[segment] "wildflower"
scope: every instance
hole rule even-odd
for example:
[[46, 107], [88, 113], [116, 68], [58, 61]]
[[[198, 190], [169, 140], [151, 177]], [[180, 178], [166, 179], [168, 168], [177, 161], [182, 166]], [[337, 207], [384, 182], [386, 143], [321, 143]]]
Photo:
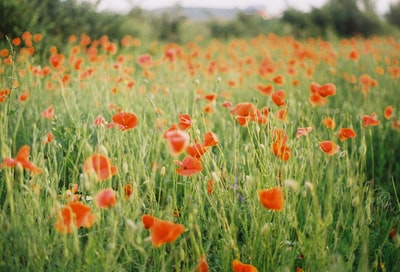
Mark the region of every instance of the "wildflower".
[[205, 133], [203, 136], [203, 146], [206, 147], [210, 147], [215, 146], [217, 145], [219, 141], [217, 137], [214, 133], [210, 131], [210, 132]]
[[288, 115], [287, 109], [283, 108], [281, 109], [279, 109], [276, 113], [276, 117], [277, 119], [282, 121], [285, 122], [287, 121], [287, 113]]
[[18, 101], [23, 102], [27, 101], [29, 98], [30, 94], [29, 90], [24, 91], [26, 92], [21, 93], [18, 97]]
[[353, 129], [349, 128], [341, 128], [338, 133], [338, 137], [340, 141], [344, 141], [350, 138], [353, 138], [357, 136], [356, 132]]
[[207, 189], [208, 193], [211, 195], [213, 191], [214, 183], [212, 180], [208, 180], [208, 184]]
[[98, 126], [102, 127], [107, 123], [103, 116], [101, 114], [99, 115], [94, 119], [93, 124], [96, 128]]
[[97, 207], [102, 208], [109, 208], [115, 206], [116, 202], [116, 195], [113, 189], [109, 188], [105, 189], [104, 189], [98, 192], [95, 199]]
[[231, 114], [238, 116], [246, 117], [252, 114], [256, 113], [256, 106], [253, 104], [249, 102], [241, 102], [243, 103], [238, 103], [231, 111], [230, 110]]
[[176, 171], [179, 175], [186, 176], [191, 176], [203, 170], [202, 165], [200, 160], [191, 156], [186, 156], [183, 160], [182, 162], [175, 160], [174, 162], [181, 168], [177, 168]]
[[31, 162], [29, 160], [30, 147], [27, 145], [23, 145], [19, 150], [16, 157], [14, 158], [4, 158], [2, 164], [0, 164], [0, 168], [9, 167], [15, 167], [18, 165], [20, 165], [25, 169], [29, 170], [33, 175], [38, 174], [39, 174], [43, 171], [38, 167], [36, 166]]
[[271, 210], [280, 211], [283, 209], [284, 205], [284, 197], [282, 189], [278, 187], [274, 187], [274, 188], [266, 190], [259, 190], [258, 192], [259, 200], [263, 206], [267, 209]]
[[308, 132], [311, 132], [313, 128], [311, 127], [307, 127], [303, 128], [299, 127], [298, 129], [297, 127], [296, 138], [298, 138], [302, 136], [306, 136], [310, 133]]
[[136, 115], [132, 113], [126, 112], [117, 112], [112, 118], [113, 122], [108, 125], [108, 127], [116, 127], [122, 130], [122, 131], [129, 130], [137, 126], [137, 122], [138, 123]]
[[106, 156], [102, 154], [95, 154], [91, 156], [84, 162], [83, 168], [84, 170], [87, 174], [91, 174], [94, 173], [99, 181], [103, 181], [110, 178], [117, 173], [117, 167], [112, 165], [111, 160]]
[[366, 115], [363, 115], [362, 117], [363, 123], [363, 127], [372, 126], [376, 126], [380, 124], [380, 121], [376, 119], [376, 114], [374, 111], [370, 116]]
[[389, 105], [385, 108], [384, 113], [384, 115], [385, 119], [390, 120], [391, 116], [392, 118], [393, 111], [393, 107]]
[[91, 208], [87, 206], [80, 202], [70, 202], [64, 206], [59, 214], [58, 214], [56, 223], [54, 225], [57, 231], [64, 233], [68, 233], [66, 234], [72, 233], [72, 228], [74, 227], [78, 228], [81, 227], [90, 228], [95, 221], [95, 216], [91, 213]]
[[318, 88], [318, 92], [320, 96], [325, 97], [330, 96], [334, 96], [336, 93], [336, 86], [332, 83], [326, 83]]
[[204, 98], [210, 102], [212, 102], [216, 100], [217, 96], [217, 94], [215, 93], [212, 93], [204, 95]]
[[274, 87], [273, 89], [273, 85], [269, 84], [265, 86], [261, 85], [257, 85], [257, 89], [262, 95], [266, 95], [267, 96], [272, 94]]
[[54, 134], [51, 132], [49, 132], [43, 136], [42, 139], [42, 144], [46, 144], [52, 142], [54, 139]]
[[0, 92], [0, 103], [5, 102], [7, 98], [10, 94], [10, 90], [8, 89], [1, 89]]
[[204, 255], [202, 255], [199, 260], [198, 267], [197, 265], [196, 272], [208, 272], [209, 270], [209, 269], [206, 258]]
[[131, 184], [127, 184], [123, 187], [125, 199], [129, 199], [132, 194], [133, 190], [132, 186]]
[[54, 107], [55, 106], [51, 105], [41, 113], [41, 117], [44, 118], [50, 119], [54, 119]]
[[277, 141], [272, 143], [272, 150], [275, 156], [282, 160], [283, 161], [287, 161], [289, 160], [291, 155], [291, 151], [289, 147], [287, 145]]
[[273, 102], [278, 106], [285, 106], [286, 104], [285, 99], [286, 95], [284, 91], [282, 90], [278, 90], [274, 92], [271, 97]]
[[332, 141], [323, 141], [319, 143], [321, 150], [327, 154], [327, 155], [331, 156], [335, 154], [339, 151], [340, 147], [335, 143]]
[[334, 129], [336, 127], [336, 123], [335, 122], [332, 118], [328, 117], [329, 118], [324, 118], [321, 122], [326, 128], [330, 129]]
[[254, 266], [250, 264], [245, 264], [236, 259], [234, 259], [232, 263], [232, 267], [234, 272], [258, 272], [258, 269]]
[[283, 75], [277, 75], [277, 76], [273, 78], [274, 83], [276, 83], [277, 85], [281, 85], [285, 82], [284, 81]]
[[145, 228], [150, 230], [151, 234], [151, 238], [152, 242], [155, 247], [159, 247], [166, 243], [172, 243], [182, 234], [185, 229], [183, 225], [170, 222], [158, 219], [150, 215], [142, 215], [142, 222]]
[[184, 131], [180, 130], [173, 130], [173, 129], [168, 131], [164, 134], [164, 138], [166, 138], [168, 142], [169, 149], [172, 155], [175, 156], [179, 155], [181, 153], [185, 150], [189, 143], [190, 137], [188, 133]]
[[140, 55], [137, 59], [137, 62], [140, 66], [145, 67], [149, 67], [153, 64], [152, 57], [151, 55], [147, 54], [142, 54], [144, 55]]
[[182, 130], [186, 130], [191, 128], [192, 124], [192, 121], [189, 115], [187, 114], [179, 114], [178, 116], [180, 120], [180, 122], [178, 124], [178, 128]]
[[186, 148], [186, 153], [191, 156], [195, 158], [200, 158], [207, 150], [203, 144], [199, 143], [195, 143], [194, 145], [188, 146]]

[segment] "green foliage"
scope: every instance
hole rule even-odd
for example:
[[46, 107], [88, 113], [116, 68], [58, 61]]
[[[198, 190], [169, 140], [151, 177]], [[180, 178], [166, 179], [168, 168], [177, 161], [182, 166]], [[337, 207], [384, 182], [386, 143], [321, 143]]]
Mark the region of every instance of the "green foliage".
[[389, 10], [385, 15], [386, 18], [388, 22], [398, 27], [400, 27], [400, 1], [398, 1], [395, 3], [390, 4]]

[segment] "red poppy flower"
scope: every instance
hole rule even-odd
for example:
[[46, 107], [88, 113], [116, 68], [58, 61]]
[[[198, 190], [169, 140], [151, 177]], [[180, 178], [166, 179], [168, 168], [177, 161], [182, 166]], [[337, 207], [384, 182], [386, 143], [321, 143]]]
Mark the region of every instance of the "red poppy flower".
[[231, 114], [238, 116], [246, 117], [252, 114], [256, 113], [257, 108], [256, 107], [255, 105], [249, 102], [241, 102], [243, 103], [238, 103], [231, 111], [230, 110]]
[[332, 118], [328, 117], [329, 118], [324, 118], [321, 122], [326, 128], [330, 129], [334, 129], [336, 127], [336, 123], [335, 122]]
[[234, 272], [258, 272], [258, 269], [254, 266], [250, 264], [245, 264], [236, 259], [234, 259], [232, 263], [232, 267]]
[[205, 154], [207, 150], [206, 148], [203, 144], [199, 143], [194, 143], [196, 144], [186, 147], [186, 153], [191, 156], [195, 158], [199, 158], [204, 154]]
[[216, 135], [212, 132], [208, 132], [204, 134], [203, 139], [203, 146], [205, 147], [209, 147], [216, 146], [219, 142], [219, 141]]
[[103, 116], [101, 114], [97, 116], [93, 122], [93, 124], [96, 128], [98, 126], [102, 127], [107, 123]]
[[128, 198], [132, 195], [133, 189], [131, 184], [127, 184], [123, 187], [125, 199], [130, 199]]
[[284, 83], [284, 79], [283, 75], [278, 75], [273, 78], [274, 83], [276, 83], [278, 85], [282, 85]]
[[332, 83], [327, 83], [319, 87], [318, 91], [319, 95], [323, 97], [334, 96], [336, 93], [336, 86]]
[[308, 127], [302, 128], [299, 127], [298, 129], [297, 127], [296, 138], [298, 138], [302, 136], [306, 136], [310, 133], [308, 132], [311, 132], [313, 128], [312, 127]]
[[273, 85], [269, 84], [265, 86], [261, 85], [257, 85], [257, 90], [263, 95], [267, 95], [265, 96], [271, 95], [274, 89]]
[[376, 114], [374, 111], [370, 116], [366, 115], [363, 115], [362, 117], [363, 123], [363, 127], [372, 126], [376, 126], [380, 124], [380, 121], [376, 119]]
[[179, 175], [186, 176], [192, 176], [192, 175], [202, 171], [202, 165], [200, 160], [195, 158], [191, 156], [186, 156], [183, 160], [182, 162], [176, 160], [174, 161], [178, 166], [179, 164], [180, 168], [177, 168], [176, 171]]
[[291, 152], [290, 148], [286, 145], [279, 142], [275, 142], [273, 143], [272, 144], [272, 150], [275, 156], [282, 160], [283, 161], [287, 161], [289, 160], [291, 156]]
[[102, 154], [95, 154], [91, 156], [84, 162], [83, 168], [86, 173], [90, 175], [90, 174], [94, 173], [99, 181], [103, 181], [108, 179], [110, 178], [117, 173], [117, 167], [112, 165], [111, 160], [106, 156]]
[[390, 120], [391, 116], [392, 118], [393, 112], [394, 111], [392, 106], [388, 105], [385, 109], [384, 111], [384, 115], [385, 119]]
[[54, 106], [52, 105], [51, 104], [48, 108], [43, 111], [41, 115], [43, 117], [41, 118], [54, 119]]
[[2, 164], [0, 164], [0, 168], [7, 167], [15, 167], [19, 164], [20, 165], [25, 169], [29, 170], [33, 175], [38, 174], [39, 174], [43, 171], [38, 167], [36, 166], [31, 162], [29, 160], [30, 147], [27, 145], [23, 145], [19, 150], [16, 157], [14, 158], [4, 158]]
[[331, 156], [335, 154], [339, 151], [340, 147], [335, 143], [332, 141], [323, 141], [319, 143], [321, 150], [327, 154], [327, 155]]
[[190, 137], [188, 133], [184, 131], [180, 130], [169, 130], [164, 134], [164, 138], [166, 138], [170, 152], [173, 156], [176, 156], [180, 154], [185, 150], [189, 143]]
[[18, 101], [23, 102], [27, 101], [29, 98], [30, 94], [29, 90], [24, 91], [26, 92], [21, 93], [18, 97]]
[[353, 138], [357, 136], [356, 132], [353, 129], [349, 128], [341, 128], [338, 133], [338, 137], [340, 141], [344, 141], [350, 138]]
[[196, 272], [209, 272], [209, 269], [206, 258], [204, 255], [202, 255], [199, 260], [198, 267], [197, 265]]
[[284, 91], [282, 90], [278, 90], [274, 92], [271, 97], [273, 102], [278, 106], [285, 106], [286, 104], [285, 99], [286, 95]]
[[259, 190], [258, 192], [259, 200], [263, 206], [267, 209], [271, 210], [280, 211], [283, 209], [284, 205], [284, 197], [282, 189], [278, 187], [274, 187], [274, 188], [266, 190]]
[[56, 230], [62, 233], [72, 233], [72, 228], [74, 227], [78, 228], [81, 227], [90, 228], [95, 221], [95, 216], [91, 213], [91, 208], [87, 206], [80, 202], [70, 202], [62, 208], [61, 211], [57, 217], [57, 220], [54, 226], [55, 226]]
[[108, 125], [108, 127], [116, 127], [122, 130], [122, 131], [129, 130], [137, 126], [137, 122], [138, 123], [136, 115], [132, 113], [126, 112], [119, 112], [112, 117], [113, 122]]
[[116, 195], [113, 189], [109, 188], [105, 189], [104, 189], [98, 192], [95, 199], [97, 207], [102, 208], [109, 208], [115, 206], [116, 202]]
[[187, 114], [180, 114], [178, 115], [180, 122], [178, 124], [178, 128], [182, 130], [186, 130], [191, 128], [192, 124], [192, 122], [191, 117]]
[[185, 228], [183, 225], [170, 222], [158, 219], [150, 215], [142, 215], [142, 221], [145, 228], [150, 230], [152, 242], [155, 247], [159, 247], [166, 243], [172, 243], [184, 232]]

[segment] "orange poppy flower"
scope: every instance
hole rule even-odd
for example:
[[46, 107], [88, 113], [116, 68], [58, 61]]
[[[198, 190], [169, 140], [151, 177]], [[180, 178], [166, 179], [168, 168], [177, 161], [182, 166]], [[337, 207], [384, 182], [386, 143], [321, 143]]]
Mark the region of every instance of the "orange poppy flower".
[[325, 105], [327, 101], [325, 97], [323, 97], [317, 93], [312, 93], [309, 98], [309, 102], [314, 106], [320, 106]]
[[332, 141], [323, 141], [319, 143], [321, 150], [327, 154], [327, 155], [331, 156], [335, 154], [339, 151], [340, 147], [335, 143]]
[[349, 128], [341, 128], [338, 133], [338, 137], [340, 141], [344, 141], [350, 138], [353, 138], [357, 136], [356, 132], [353, 129]]
[[200, 160], [191, 156], [186, 156], [183, 160], [182, 162], [175, 160], [174, 162], [181, 168], [177, 168], [176, 171], [179, 175], [186, 176], [192, 176], [192, 175], [202, 171], [202, 165]]
[[225, 108], [229, 108], [232, 107], [232, 103], [229, 101], [225, 101], [221, 103], [221, 106]]
[[4, 58], [8, 56], [9, 54], [9, 50], [7, 49], [2, 49], [0, 52], [0, 56]]
[[310, 133], [308, 132], [311, 132], [313, 128], [312, 127], [308, 127], [302, 128], [299, 127], [298, 129], [297, 127], [296, 138], [298, 138], [302, 136], [306, 136]]
[[44, 118], [50, 119], [54, 119], [55, 115], [54, 114], [54, 107], [55, 106], [51, 105], [41, 113], [41, 117]]
[[335, 122], [332, 118], [328, 117], [329, 118], [324, 118], [321, 122], [326, 128], [330, 129], [334, 129], [336, 127], [336, 123]]
[[191, 128], [192, 126], [192, 122], [191, 117], [187, 114], [179, 114], [178, 117], [180, 120], [180, 122], [178, 124], [178, 128], [182, 130], [186, 130]]
[[277, 157], [283, 161], [287, 161], [289, 160], [291, 155], [291, 151], [289, 147], [287, 145], [280, 143], [282, 142], [277, 141], [277, 142], [272, 143], [272, 150], [276, 157]]
[[52, 132], [48, 132], [47, 134], [42, 137], [42, 144], [46, 144], [51, 142], [53, 141], [55, 137], [53, 133]]
[[372, 126], [376, 126], [380, 124], [380, 121], [376, 119], [376, 114], [374, 111], [370, 116], [366, 115], [363, 115], [362, 117], [363, 123], [363, 127]]
[[385, 109], [384, 111], [384, 115], [385, 119], [390, 120], [391, 116], [392, 118], [393, 112], [394, 111], [392, 106], [388, 105]]
[[66, 234], [72, 233], [72, 228], [74, 227], [78, 228], [81, 227], [90, 228], [95, 221], [95, 216], [91, 213], [91, 208], [87, 206], [80, 202], [70, 202], [63, 207], [61, 211], [57, 217], [57, 221], [54, 225], [57, 231], [64, 233], [68, 233]]
[[19, 150], [16, 157], [14, 158], [4, 158], [2, 164], [0, 164], [0, 168], [7, 167], [15, 167], [19, 164], [20, 165], [25, 169], [29, 170], [33, 175], [38, 174], [39, 174], [43, 171], [38, 167], [36, 166], [31, 162], [29, 160], [30, 147], [27, 145], [23, 145]]
[[84, 162], [83, 168], [85, 172], [89, 175], [93, 173], [94, 173], [99, 181], [103, 181], [108, 179], [110, 178], [117, 173], [117, 167], [112, 165], [111, 160], [106, 156], [102, 154], [95, 154], [91, 156]]
[[142, 222], [144, 226], [144, 228], [148, 229], [152, 228], [155, 223], [157, 219], [154, 217], [150, 215], [146, 214], [142, 216]]
[[216, 146], [219, 142], [219, 141], [217, 137], [214, 133], [210, 131], [210, 132], [205, 133], [203, 136], [203, 146], [205, 147], [209, 147]]
[[159, 247], [166, 243], [170, 243], [173, 242], [184, 232], [185, 228], [183, 225], [170, 222], [158, 219], [150, 215], [142, 215], [142, 221], [145, 228], [150, 230], [152, 242], [155, 247]]
[[286, 108], [283, 108], [279, 109], [276, 113], [276, 118], [279, 120], [284, 121], [282, 122], [287, 122], [287, 115], [288, 113]]
[[129, 130], [137, 126], [137, 122], [138, 123], [136, 115], [132, 113], [126, 112], [117, 112], [112, 118], [113, 122], [108, 125], [108, 127], [116, 127], [122, 130], [122, 131]]
[[173, 130], [173, 129], [168, 131], [164, 134], [164, 138], [166, 138], [170, 152], [173, 156], [176, 156], [180, 154], [185, 150], [189, 143], [190, 137], [188, 133], [184, 131], [180, 130]]
[[209, 272], [209, 269], [206, 258], [204, 255], [202, 255], [199, 260], [198, 267], [197, 265], [196, 272]]
[[230, 110], [231, 114], [238, 116], [246, 117], [252, 114], [256, 113], [257, 108], [256, 107], [255, 105], [249, 102], [242, 102], [235, 105], [235, 106], [231, 111]]
[[258, 272], [258, 269], [254, 266], [250, 264], [245, 264], [236, 259], [234, 259], [232, 263], [232, 267], [234, 272]]
[[212, 102], [216, 100], [217, 96], [217, 94], [215, 93], [212, 93], [204, 95], [204, 98], [209, 101]]
[[18, 97], [18, 101], [23, 102], [27, 101], [29, 98], [30, 94], [29, 90], [24, 91], [26, 92], [21, 93]]
[[1, 89], [0, 92], [0, 103], [5, 102], [7, 98], [10, 94], [11, 93], [9, 89]]
[[278, 75], [273, 78], [274, 83], [276, 83], [278, 85], [282, 85], [284, 83], [284, 79], [283, 75]]
[[319, 87], [318, 91], [319, 95], [323, 97], [334, 96], [336, 93], [336, 86], [332, 83], [327, 83]]
[[278, 106], [285, 106], [286, 104], [285, 99], [286, 95], [284, 91], [282, 90], [278, 90], [274, 92], [271, 97], [273, 102]]
[[284, 195], [282, 189], [278, 187], [274, 187], [274, 188], [263, 190], [259, 190], [258, 192], [259, 200], [263, 206], [267, 209], [276, 211], [280, 211], [283, 209], [284, 205]]
[[109, 188], [105, 189], [104, 189], [98, 192], [95, 199], [97, 207], [102, 208], [107, 208], [114, 207], [116, 203], [116, 195], [113, 189]]
[[263, 95], [267, 95], [265, 96], [271, 95], [274, 89], [273, 85], [269, 84], [265, 86], [261, 85], [257, 85], [257, 90]]
[[133, 190], [132, 186], [131, 184], [127, 184], [123, 187], [125, 199], [129, 199], [132, 194]]
[[236, 116], [236, 118], [235, 118], [237, 122], [238, 122], [240, 126], [246, 127], [247, 126], [249, 121], [249, 117], [245, 116]]
[[206, 148], [203, 144], [199, 143], [194, 143], [196, 144], [186, 147], [186, 153], [191, 156], [195, 158], [199, 158], [204, 154], [205, 154], [207, 150]]
[[213, 191], [214, 183], [212, 180], [208, 180], [208, 184], [207, 189], [208, 193], [211, 195]]

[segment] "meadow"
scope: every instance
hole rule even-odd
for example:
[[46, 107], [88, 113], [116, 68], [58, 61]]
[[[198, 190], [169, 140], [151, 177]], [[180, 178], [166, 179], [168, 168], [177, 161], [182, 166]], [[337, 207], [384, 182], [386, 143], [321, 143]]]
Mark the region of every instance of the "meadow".
[[[0, 56], [0, 271], [394, 271], [400, 267], [400, 224], [399, 179], [400, 125], [399, 116], [400, 41], [391, 37], [353, 38], [331, 41], [317, 39], [297, 40], [291, 36], [261, 35], [250, 39], [212, 40], [199, 36], [188, 44], [145, 42], [129, 35], [116, 43], [105, 36], [93, 41], [88, 35], [72, 36], [62, 49], [47, 45], [45, 35], [26, 32], [1, 43]], [[40, 47], [46, 54], [38, 54]]]

